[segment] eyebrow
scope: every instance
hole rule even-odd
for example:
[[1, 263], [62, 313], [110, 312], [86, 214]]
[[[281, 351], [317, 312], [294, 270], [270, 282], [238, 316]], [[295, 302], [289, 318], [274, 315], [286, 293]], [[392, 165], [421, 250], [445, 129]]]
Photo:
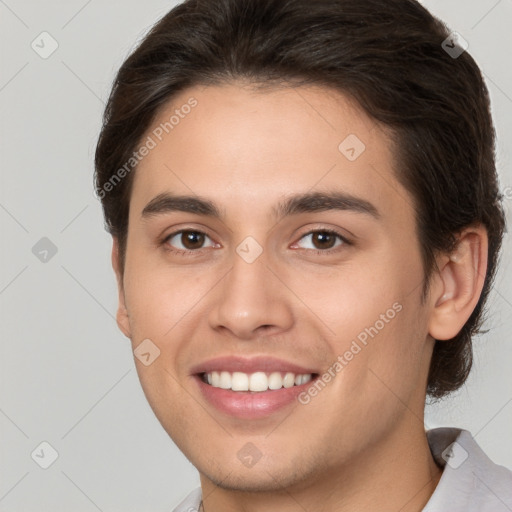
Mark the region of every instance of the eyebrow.
[[[303, 213], [334, 210], [349, 211], [368, 215], [376, 219], [380, 219], [380, 213], [374, 205], [366, 200], [352, 195], [340, 192], [314, 192], [290, 196], [273, 207], [272, 212], [276, 218]], [[144, 208], [141, 215], [143, 220], [177, 211], [202, 215], [223, 220], [226, 212], [210, 200], [199, 196], [175, 195], [168, 193], [161, 193], [152, 199]]]

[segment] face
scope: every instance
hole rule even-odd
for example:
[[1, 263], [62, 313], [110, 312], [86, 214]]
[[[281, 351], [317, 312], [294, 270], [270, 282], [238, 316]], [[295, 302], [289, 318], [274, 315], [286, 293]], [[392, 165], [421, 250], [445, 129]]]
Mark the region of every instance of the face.
[[206, 478], [225, 488], [268, 490], [314, 481], [356, 462], [397, 433], [421, 428], [427, 376], [432, 347], [428, 334], [428, 310], [421, 300], [423, 272], [413, 213], [413, 199], [394, 176], [393, 149], [388, 134], [346, 97], [325, 88], [302, 87], [256, 91], [240, 83], [187, 89], [163, 108], [143, 140], [151, 147], [136, 169], [131, 198], [125, 268], [118, 315], [119, 326], [132, 341], [133, 349], [144, 356], [135, 360], [142, 387], [155, 414], [175, 443]]

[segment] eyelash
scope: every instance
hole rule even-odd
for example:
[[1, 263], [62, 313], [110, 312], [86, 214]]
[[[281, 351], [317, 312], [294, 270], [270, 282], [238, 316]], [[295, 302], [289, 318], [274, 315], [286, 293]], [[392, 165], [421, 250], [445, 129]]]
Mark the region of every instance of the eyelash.
[[[191, 250], [176, 249], [171, 247], [168, 243], [168, 241], [178, 234], [189, 232], [190, 233], [198, 233], [209, 237], [205, 232], [199, 230], [189, 229], [182, 229], [165, 236], [161, 243], [165, 250], [171, 253], [184, 256], [188, 255], [192, 256], [196, 256], [200, 253], [201, 249]], [[299, 240], [307, 236], [318, 233], [328, 234], [337, 236], [342, 241], [342, 245], [327, 250], [309, 249], [304, 250], [320, 255], [328, 255], [337, 252], [342, 247], [346, 245], [349, 246], [353, 244], [340, 233], [331, 229], [317, 229], [308, 232], [302, 235]]]

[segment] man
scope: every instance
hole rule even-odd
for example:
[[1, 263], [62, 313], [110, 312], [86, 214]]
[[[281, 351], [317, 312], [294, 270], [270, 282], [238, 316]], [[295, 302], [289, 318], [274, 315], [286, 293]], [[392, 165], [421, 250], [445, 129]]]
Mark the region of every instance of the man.
[[494, 136], [487, 92], [477, 66], [444, 26], [413, 0], [189, 0], [176, 7], [154, 27], [120, 69], [107, 108], [96, 155], [96, 186], [113, 240], [112, 262], [119, 284], [118, 326], [132, 342], [143, 391], [164, 429], [200, 473], [201, 485], [175, 511], [402, 511], [504, 511], [512, 509], [512, 472], [493, 463], [464, 429], [424, 429], [425, 397], [440, 398], [462, 386], [471, 368], [471, 346], [494, 275], [504, 227], [494, 160]]

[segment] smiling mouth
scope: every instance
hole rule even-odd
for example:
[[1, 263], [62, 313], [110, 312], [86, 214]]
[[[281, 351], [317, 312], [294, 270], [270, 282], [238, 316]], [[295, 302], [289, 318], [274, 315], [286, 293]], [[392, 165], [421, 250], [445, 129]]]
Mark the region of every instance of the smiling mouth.
[[290, 372], [267, 372], [259, 371], [251, 373], [220, 371], [214, 371], [210, 372], [204, 372], [199, 374], [200, 379], [205, 383], [213, 387], [238, 392], [258, 392], [275, 391], [284, 388], [289, 388], [305, 384], [315, 379], [319, 375], [315, 373], [308, 373], [302, 374]]

